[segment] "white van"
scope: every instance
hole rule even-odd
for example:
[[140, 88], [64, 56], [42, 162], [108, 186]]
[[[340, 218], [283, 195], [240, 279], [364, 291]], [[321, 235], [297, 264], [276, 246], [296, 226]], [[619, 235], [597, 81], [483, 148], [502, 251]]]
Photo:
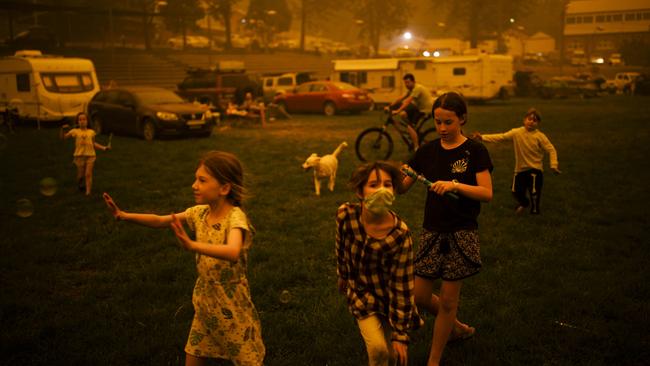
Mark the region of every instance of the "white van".
[[506, 98], [512, 95], [514, 90], [513, 77], [514, 71], [512, 57], [505, 55], [479, 54], [473, 55], [456, 56], [399, 58], [344, 60], [334, 60], [334, 71], [331, 77], [332, 81], [338, 81], [347, 82], [370, 92], [375, 103], [380, 104], [390, 103], [407, 93], [402, 80], [405, 74], [410, 73], [414, 75], [416, 82], [425, 86], [436, 96], [449, 91], [461, 92], [468, 100], [488, 100], [498, 98]]
[[279, 75], [270, 75], [262, 78], [263, 92], [264, 102], [271, 102], [277, 94], [281, 94], [294, 89], [302, 83], [314, 80], [313, 73], [311, 72], [296, 72], [292, 73], [286, 73]]
[[10, 107], [15, 111], [20, 119], [32, 119], [40, 121], [58, 121], [64, 119], [72, 119], [80, 112], [85, 111], [89, 101], [100, 88], [93, 63], [87, 59], [42, 55], [40, 51], [25, 50], [16, 52], [14, 56], [0, 58], [0, 111]]

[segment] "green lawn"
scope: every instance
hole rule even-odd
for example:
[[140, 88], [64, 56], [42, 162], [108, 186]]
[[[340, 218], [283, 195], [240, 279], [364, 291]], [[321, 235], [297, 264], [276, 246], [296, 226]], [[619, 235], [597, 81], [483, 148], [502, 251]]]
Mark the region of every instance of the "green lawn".
[[[98, 152], [93, 195], [89, 199], [76, 190], [72, 160], [73, 141], [58, 141], [56, 128], [21, 127], [15, 135], [2, 131], [0, 138], [0, 252], [1, 320], [0, 365], [179, 365], [185, 360], [183, 350], [192, 316], [191, 294], [195, 276], [193, 255], [178, 248], [171, 230], [156, 230], [113, 221], [99, 195], [108, 191], [124, 210], [165, 213], [182, 211], [193, 204], [191, 187], [198, 157], [211, 148], [234, 152], [244, 162], [252, 195], [245, 208], [258, 231], [250, 257], [249, 275], [253, 299], [260, 313], [267, 352], [266, 365], [363, 365], [366, 354], [357, 328], [336, 288], [334, 248], [334, 213], [339, 204], [355, 198], [345, 185], [357, 161], [353, 147], [356, 136], [363, 128], [380, 124], [377, 111], [357, 116], [296, 116], [291, 120], [270, 122], [266, 129], [248, 125], [219, 129], [210, 139], [171, 139], [149, 143], [136, 138], [114, 136], [110, 153]], [[475, 338], [448, 346], [443, 361], [448, 365], [647, 365], [650, 359], [650, 313], [648, 205], [648, 158], [650, 154], [650, 98], [612, 96], [598, 99], [524, 100], [472, 105], [466, 131], [499, 132], [518, 126], [527, 108], [534, 105], [544, 114], [541, 127], [558, 149], [562, 176], [546, 173], [541, 215], [514, 217], [510, 186], [514, 160], [511, 144], [488, 145], [494, 164], [494, 201], [483, 205], [480, 224], [484, 268], [482, 273], [464, 282], [459, 317], [477, 328]], [[314, 195], [311, 172], [302, 172], [301, 164], [310, 153], [329, 154], [343, 140], [351, 145], [341, 156], [337, 185], [333, 193], [324, 189], [320, 199]], [[396, 200], [396, 209], [418, 238], [425, 190], [418, 186]], [[414, 333], [409, 356], [412, 365], [424, 365], [431, 337], [432, 317], [427, 315], [427, 325]], [[48, 176], [58, 181], [58, 191], [50, 197], [39, 193], [39, 182]], [[27, 198], [35, 208], [30, 218], [16, 216], [16, 201]], [[284, 289], [290, 292], [289, 303], [279, 301]], [[406, 159], [403, 148], [393, 158]]]

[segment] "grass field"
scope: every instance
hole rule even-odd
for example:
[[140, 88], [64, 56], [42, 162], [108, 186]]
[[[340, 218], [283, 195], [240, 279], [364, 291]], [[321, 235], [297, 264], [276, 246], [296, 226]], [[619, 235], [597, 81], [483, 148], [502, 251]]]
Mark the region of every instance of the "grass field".
[[[265, 130], [253, 125], [218, 129], [212, 137], [201, 139], [172, 139], [148, 143], [136, 138], [114, 136], [112, 152], [98, 152], [93, 195], [89, 199], [76, 190], [72, 160], [73, 142], [57, 140], [58, 129], [24, 127], [0, 137], [0, 271], [1, 365], [180, 365], [184, 359], [183, 349], [193, 313], [191, 296], [195, 275], [193, 255], [178, 248], [171, 230], [156, 230], [113, 221], [99, 195], [106, 190], [125, 211], [167, 213], [180, 211], [194, 204], [190, 188], [199, 155], [216, 148], [236, 153], [245, 164], [251, 197], [244, 206], [258, 232], [250, 256], [249, 276], [253, 299], [260, 313], [267, 352], [266, 365], [363, 365], [366, 354], [357, 328], [336, 288], [334, 248], [334, 213], [339, 204], [355, 198], [345, 185], [357, 162], [352, 144], [361, 129], [380, 123], [376, 112], [355, 116], [296, 116], [291, 120], [271, 122]], [[650, 98], [613, 96], [599, 99], [521, 100], [472, 106], [466, 131], [499, 132], [521, 125], [522, 114], [533, 104], [544, 114], [541, 127], [557, 148], [563, 175], [546, 174], [541, 216], [514, 216], [510, 187], [514, 160], [511, 144], [487, 145], [495, 165], [493, 202], [483, 205], [480, 220], [484, 271], [464, 282], [459, 317], [477, 328], [475, 338], [448, 346], [442, 361], [448, 365], [650, 365], [650, 286], [648, 282], [650, 260], [647, 187], [650, 150]], [[351, 145], [341, 156], [336, 191], [324, 191], [320, 199], [314, 195], [311, 172], [303, 172], [300, 165], [311, 152], [329, 153], [343, 140]], [[424, 188], [414, 187], [407, 195], [398, 196], [395, 208], [418, 238], [422, 216]], [[415, 332], [409, 349], [411, 365], [424, 365], [431, 339], [432, 317], [426, 314], [427, 326]], [[58, 191], [49, 197], [40, 193], [39, 182], [49, 176], [58, 182]], [[30, 217], [18, 217], [16, 203], [25, 198], [34, 206]], [[288, 302], [279, 301], [284, 290], [291, 294]], [[394, 157], [403, 160], [407, 154], [400, 149]]]

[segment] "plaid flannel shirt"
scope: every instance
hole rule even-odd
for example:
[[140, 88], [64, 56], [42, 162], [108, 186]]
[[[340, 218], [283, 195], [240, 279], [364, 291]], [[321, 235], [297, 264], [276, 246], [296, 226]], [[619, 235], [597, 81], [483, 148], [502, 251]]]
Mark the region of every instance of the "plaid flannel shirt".
[[393, 213], [397, 221], [396, 226], [384, 239], [377, 239], [367, 236], [360, 221], [361, 205], [346, 203], [339, 207], [336, 219], [337, 224], [336, 241], [337, 271], [338, 277], [346, 282], [346, 292], [349, 310], [356, 318], [361, 319], [376, 313], [386, 316], [393, 331], [390, 340], [408, 343], [409, 337], [407, 332], [420, 326], [423, 322], [416, 309], [414, 295], [414, 273], [412, 239], [407, 226], [397, 215]]

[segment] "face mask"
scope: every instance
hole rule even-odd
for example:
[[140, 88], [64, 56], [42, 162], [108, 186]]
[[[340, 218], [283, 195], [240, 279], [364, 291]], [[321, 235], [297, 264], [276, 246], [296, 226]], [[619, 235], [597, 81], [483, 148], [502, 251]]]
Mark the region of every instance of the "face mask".
[[382, 215], [387, 213], [394, 200], [394, 195], [391, 191], [386, 188], [382, 187], [367, 197], [363, 199], [364, 207], [367, 209], [373, 214], [378, 215]]

